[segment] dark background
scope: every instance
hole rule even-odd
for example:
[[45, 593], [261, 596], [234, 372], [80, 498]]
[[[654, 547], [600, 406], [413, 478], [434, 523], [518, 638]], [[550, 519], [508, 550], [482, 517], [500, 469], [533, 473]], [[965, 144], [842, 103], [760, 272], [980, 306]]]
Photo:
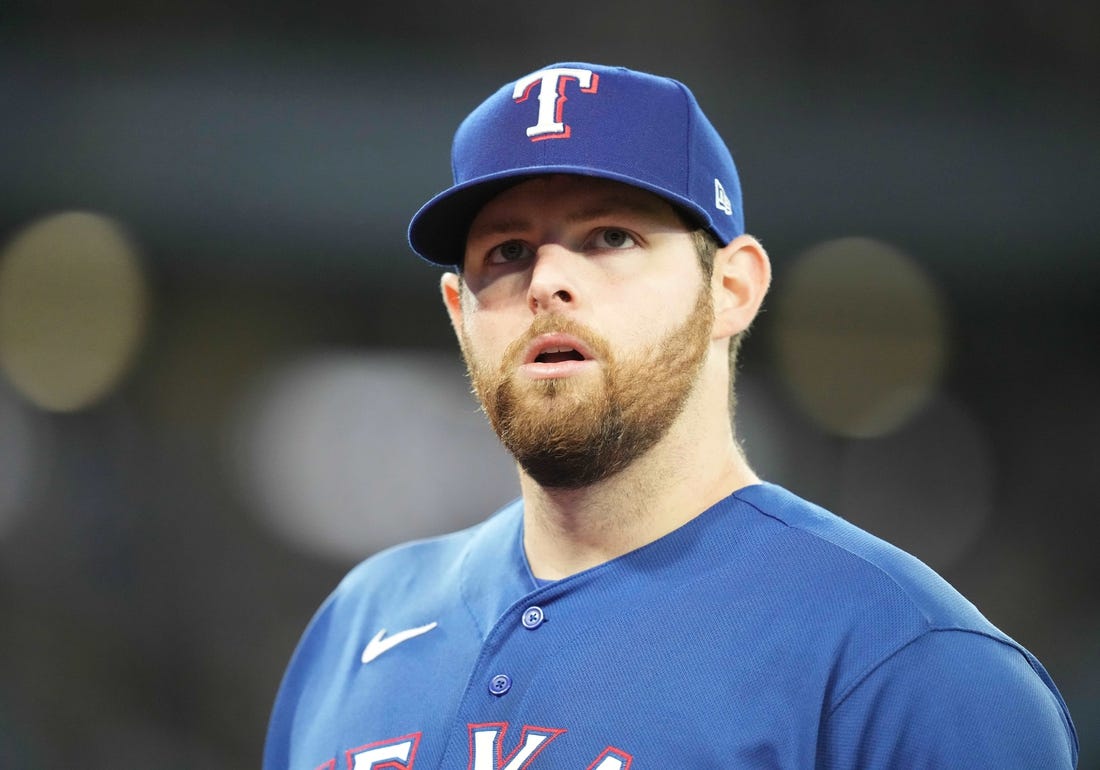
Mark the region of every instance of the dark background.
[[[514, 493], [507, 462], [476, 423], [436, 287], [437, 273], [408, 252], [404, 227], [420, 203], [448, 183], [450, 135], [464, 114], [501, 83], [554, 61], [596, 61], [661, 72], [687, 82], [733, 150], [742, 175], [748, 224], [773, 256], [777, 305], [799, 257], [814, 245], [851, 235], [874, 239], [908, 255], [943, 301], [945, 360], [932, 393], [904, 424], [864, 439], [831, 430], [802, 413], [778, 362], [782, 316], [766, 311], [746, 346], [743, 365], [745, 437], [761, 471], [924, 557], [1047, 666], [1070, 704], [1082, 741], [1081, 767], [1100, 767], [1100, 569], [1095, 555], [1100, 511], [1098, 324], [1100, 9], [1077, 2], [723, 2], [467, 3], [388, 6], [346, 2], [306, 11], [294, 4], [22, 2], [0, 4], [0, 246], [58, 211], [90, 211], [125, 230], [138, 253], [149, 304], [139, 343], [109, 390], [79, 408], [48, 408], [10, 377], [0, 387], [0, 767], [250, 768], [258, 766], [267, 715], [283, 666], [311, 613], [354, 561], [391, 542], [473, 522]], [[272, 510], [297, 519], [298, 527], [273, 525]]]

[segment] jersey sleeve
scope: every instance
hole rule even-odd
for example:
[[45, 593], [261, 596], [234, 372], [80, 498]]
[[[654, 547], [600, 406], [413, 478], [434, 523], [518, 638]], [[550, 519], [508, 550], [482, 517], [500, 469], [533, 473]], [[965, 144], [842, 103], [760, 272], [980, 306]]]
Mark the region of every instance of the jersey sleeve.
[[1050, 678], [1036, 661], [1005, 641], [971, 631], [943, 630], [927, 632], [883, 661], [850, 688], [823, 721], [818, 764], [819, 768], [932, 768], [955, 767], [1019, 770], [1075, 768], [1077, 760], [1077, 740], [1071, 720]]

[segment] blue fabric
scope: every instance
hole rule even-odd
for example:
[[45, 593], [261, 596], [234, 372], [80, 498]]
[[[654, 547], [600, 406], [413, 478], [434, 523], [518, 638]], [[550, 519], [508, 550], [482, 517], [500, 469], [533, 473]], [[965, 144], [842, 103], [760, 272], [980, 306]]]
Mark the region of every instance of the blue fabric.
[[[1041, 664], [921, 562], [772, 484], [741, 489], [668, 536], [616, 560], [541, 588], [535, 587], [522, 550], [522, 508], [518, 501], [471, 530], [388, 550], [354, 569], [317, 613], [293, 657], [272, 713], [264, 769], [343, 767], [621, 770], [632, 768], [1069, 768], [1076, 765], [1077, 740], [1066, 706]], [[360, 658], [364, 645], [383, 629], [392, 634], [434, 622], [438, 626], [394, 646], [364, 665]], [[540, 607], [543, 621], [531, 629], [523, 624], [525, 609]]]
[[409, 244], [418, 255], [441, 266], [461, 264], [468, 227], [481, 206], [508, 186], [535, 175], [564, 172], [612, 179], [655, 193], [684, 210], [725, 244], [745, 231], [740, 181], [731, 153], [701, 109], [690, 89], [677, 81], [624, 68], [585, 63], [557, 63], [502, 86], [464, 119], [456, 132], [452, 148], [453, 186], [433, 197], [414, 215], [409, 228]]

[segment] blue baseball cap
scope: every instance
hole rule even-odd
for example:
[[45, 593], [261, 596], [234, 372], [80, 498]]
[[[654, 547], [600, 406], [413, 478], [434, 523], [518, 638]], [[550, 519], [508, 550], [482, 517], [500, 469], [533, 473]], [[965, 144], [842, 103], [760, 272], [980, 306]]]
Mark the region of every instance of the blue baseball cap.
[[531, 176], [559, 173], [586, 175], [622, 182], [660, 195], [718, 238], [723, 245], [745, 232], [739, 176], [728, 148], [702, 111], [690, 89], [677, 81], [624, 68], [582, 63], [559, 63], [540, 69], [501, 87], [460, 123], [452, 147], [453, 186], [431, 198], [412, 218], [407, 236], [414, 252], [432, 263], [449, 266], [462, 264], [469, 225], [483, 206], [499, 193]]

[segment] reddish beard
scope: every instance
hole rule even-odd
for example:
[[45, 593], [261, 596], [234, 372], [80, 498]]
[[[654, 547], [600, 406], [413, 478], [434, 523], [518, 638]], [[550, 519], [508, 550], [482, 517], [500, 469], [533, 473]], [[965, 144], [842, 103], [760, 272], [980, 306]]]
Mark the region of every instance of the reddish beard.
[[[681, 412], [695, 384], [707, 352], [713, 321], [711, 296], [705, 283], [694, 307], [685, 322], [639, 353], [615, 357], [607, 341], [583, 324], [558, 316], [537, 316], [528, 331], [510, 345], [498, 367], [493, 370], [476, 359], [470, 340], [463, 331], [463, 350], [475, 392], [498, 437], [528, 475], [544, 488], [578, 489], [619, 473], [663, 438]], [[535, 337], [550, 332], [563, 332], [582, 340], [600, 364], [598, 375], [561, 379], [527, 380], [516, 376], [517, 361]]]

